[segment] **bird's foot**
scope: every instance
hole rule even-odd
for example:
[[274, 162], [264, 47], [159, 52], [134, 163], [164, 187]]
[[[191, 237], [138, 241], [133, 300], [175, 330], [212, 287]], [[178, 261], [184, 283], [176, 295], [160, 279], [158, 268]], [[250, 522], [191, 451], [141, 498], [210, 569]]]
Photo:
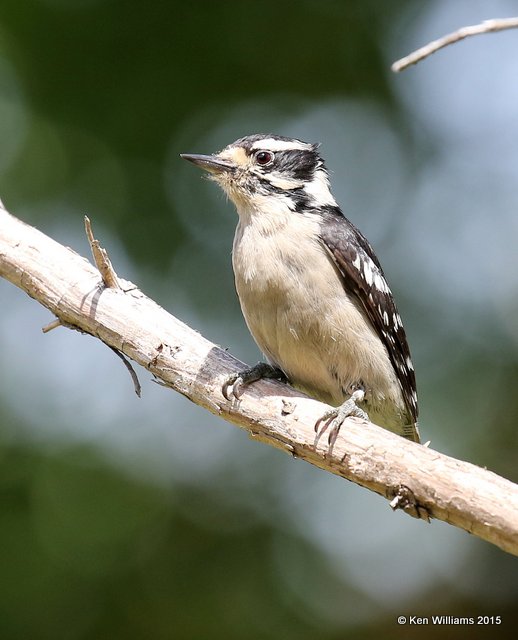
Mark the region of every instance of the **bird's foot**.
[[272, 379], [276, 379], [283, 382], [289, 382], [283, 371], [279, 368], [263, 362], [260, 362], [253, 366], [236, 373], [232, 374], [227, 378], [222, 387], [223, 396], [230, 401], [232, 396], [238, 400], [241, 396], [245, 387], [252, 383], [265, 378]]
[[323, 414], [315, 424], [315, 433], [316, 431], [315, 446], [322, 436], [329, 430], [328, 439], [329, 450], [332, 450], [338, 436], [340, 430], [346, 418], [353, 416], [369, 421], [369, 417], [367, 413], [356, 404], [362, 402], [365, 397], [365, 393], [363, 389], [356, 389], [351, 395], [342, 405]]

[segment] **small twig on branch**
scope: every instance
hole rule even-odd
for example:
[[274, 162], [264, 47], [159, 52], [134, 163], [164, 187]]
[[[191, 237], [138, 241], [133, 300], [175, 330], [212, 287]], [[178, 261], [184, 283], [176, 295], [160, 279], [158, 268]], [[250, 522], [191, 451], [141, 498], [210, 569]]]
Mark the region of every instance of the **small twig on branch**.
[[85, 214], [84, 219], [85, 229], [95, 263], [101, 275], [103, 281], [106, 287], [116, 289], [120, 288], [119, 280], [114, 270], [106, 250], [100, 246], [99, 241], [94, 238], [89, 218]]
[[42, 328], [42, 333], [47, 333], [56, 328], [63, 325], [59, 319], [55, 319], [55, 320], [46, 325]]
[[[94, 238], [90, 219], [85, 214], [84, 219], [85, 231], [89, 242], [95, 263], [101, 275], [104, 285], [109, 288], [116, 289], [121, 289], [120, 283], [111, 263], [106, 249], [102, 248], [98, 240]], [[122, 361], [129, 373], [133, 383], [135, 392], [138, 397], [141, 398], [141, 386], [137, 375], [131, 364], [120, 350], [110, 344], [109, 347]], [[44, 332], [49, 331], [60, 324], [62, 324], [59, 319], [44, 328]]]
[[408, 441], [370, 423], [351, 418], [346, 421], [331, 451], [325, 442], [315, 443], [314, 424], [329, 407], [305, 396], [285, 384], [271, 380], [257, 382], [245, 391], [238, 402], [230, 402], [222, 395], [222, 383], [230, 374], [243, 369], [243, 364], [171, 315], [135, 288], [98, 288], [99, 272], [87, 260], [12, 216], [0, 207], [0, 275], [25, 291], [61, 319], [62, 324], [100, 338], [103, 342], [144, 367], [159, 380], [213, 413], [247, 430], [252, 438], [270, 445], [386, 497], [392, 506], [414, 517], [439, 519], [461, 528], [518, 556], [518, 486], [487, 470]]
[[510, 17], [512, 18], [495, 19], [487, 20], [477, 25], [467, 26], [433, 41], [417, 50], [393, 63], [391, 69], [395, 72], [399, 72], [415, 64], [428, 57], [440, 49], [460, 41], [468, 37], [481, 34], [501, 31], [507, 29], [518, 28], [518, 17]]
[[141, 385], [139, 381], [138, 377], [133, 367], [123, 353], [114, 347], [109, 345], [110, 349], [120, 358], [127, 369], [130, 375], [134, 385], [134, 389], [136, 394], [140, 399], [141, 396]]

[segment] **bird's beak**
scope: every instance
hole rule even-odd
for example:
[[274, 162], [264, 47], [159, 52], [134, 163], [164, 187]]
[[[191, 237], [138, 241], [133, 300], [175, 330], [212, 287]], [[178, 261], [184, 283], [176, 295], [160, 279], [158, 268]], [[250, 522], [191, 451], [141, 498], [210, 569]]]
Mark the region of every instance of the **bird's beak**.
[[216, 174], [227, 172], [231, 172], [235, 169], [235, 165], [228, 161], [222, 159], [215, 155], [189, 154], [180, 154], [181, 158], [189, 161], [203, 169]]

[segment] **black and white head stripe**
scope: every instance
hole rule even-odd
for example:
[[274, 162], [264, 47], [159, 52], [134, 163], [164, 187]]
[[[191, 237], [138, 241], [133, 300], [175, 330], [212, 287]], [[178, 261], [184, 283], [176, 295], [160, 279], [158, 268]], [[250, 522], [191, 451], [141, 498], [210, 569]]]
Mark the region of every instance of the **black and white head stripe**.
[[319, 145], [305, 142], [297, 139], [280, 136], [273, 134], [254, 134], [239, 139], [230, 145], [232, 147], [241, 147], [245, 149], [250, 153], [264, 149], [274, 152], [279, 151], [289, 151], [293, 150], [306, 151], [311, 151], [316, 152]]
[[353, 224], [345, 218], [339, 209], [327, 213], [325, 223], [321, 225], [321, 239], [332, 257], [343, 278], [345, 290], [355, 294], [373, 327], [385, 346], [400, 385], [407, 410], [413, 421], [417, 424], [418, 406], [415, 375], [404, 328], [391, 292], [389, 288], [378, 260], [367, 240]]
[[255, 139], [250, 146], [251, 151], [266, 149], [273, 152], [282, 151], [316, 151], [319, 146], [296, 139], [292, 139], [269, 134], [265, 136], [258, 135], [249, 137]]
[[258, 134], [239, 139], [230, 146], [243, 148], [250, 157], [265, 151], [271, 153], [271, 161], [264, 166], [258, 165], [254, 168], [254, 173], [263, 184], [263, 188], [269, 186], [273, 193], [289, 192], [293, 199], [293, 209], [299, 211], [331, 206], [338, 206], [330, 191], [328, 174], [323, 161], [318, 152], [318, 145], [304, 142], [300, 140], [270, 134], [262, 135]]

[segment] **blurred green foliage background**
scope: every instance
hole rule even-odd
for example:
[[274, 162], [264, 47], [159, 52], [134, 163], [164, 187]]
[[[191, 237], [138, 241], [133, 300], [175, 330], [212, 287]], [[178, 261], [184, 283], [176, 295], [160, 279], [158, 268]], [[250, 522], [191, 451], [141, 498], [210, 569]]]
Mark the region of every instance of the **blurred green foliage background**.
[[[518, 481], [518, 251], [518, 131], [517, 32], [477, 38], [451, 48], [397, 77], [390, 73], [390, 62], [456, 27], [518, 13], [518, 1], [444, 0], [344, 0], [256, 1], [2, 0], [0, 7], [0, 195], [9, 211], [88, 256], [81, 220], [88, 213], [119, 274], [133, 281], [170, 311], [249, 363], [260, 357], [243, 323], [233, 288], [230, 253], [235, 214], [218, 190], [177, 157], [180, 152], [214, 152], [242, 135], [267, 131], [321, 142], [338, 201], [375, 246], [397, 298], [409, 335], [420, 388], [422, 434], [435, 448]], [[424, 524], [390, 511], [384, 500], [252, 441], [246, 435], [155, 384], [140, 370], [144, 398], [135, 399], [126, 372], [110, 351], [92, 339], [59, 328], [46, 336], [39, 329], [51, 320], [47, 312], [3, 280], [0, 284], [0, 639], [265, 638], [306, 639], [453, 637], [458, 628], [397, 626], [397, 615], [502, 616], [503, 625], [462, 627], [472, 638], [512, 636], [518, 622], [518, 559], [443, 523]]]

